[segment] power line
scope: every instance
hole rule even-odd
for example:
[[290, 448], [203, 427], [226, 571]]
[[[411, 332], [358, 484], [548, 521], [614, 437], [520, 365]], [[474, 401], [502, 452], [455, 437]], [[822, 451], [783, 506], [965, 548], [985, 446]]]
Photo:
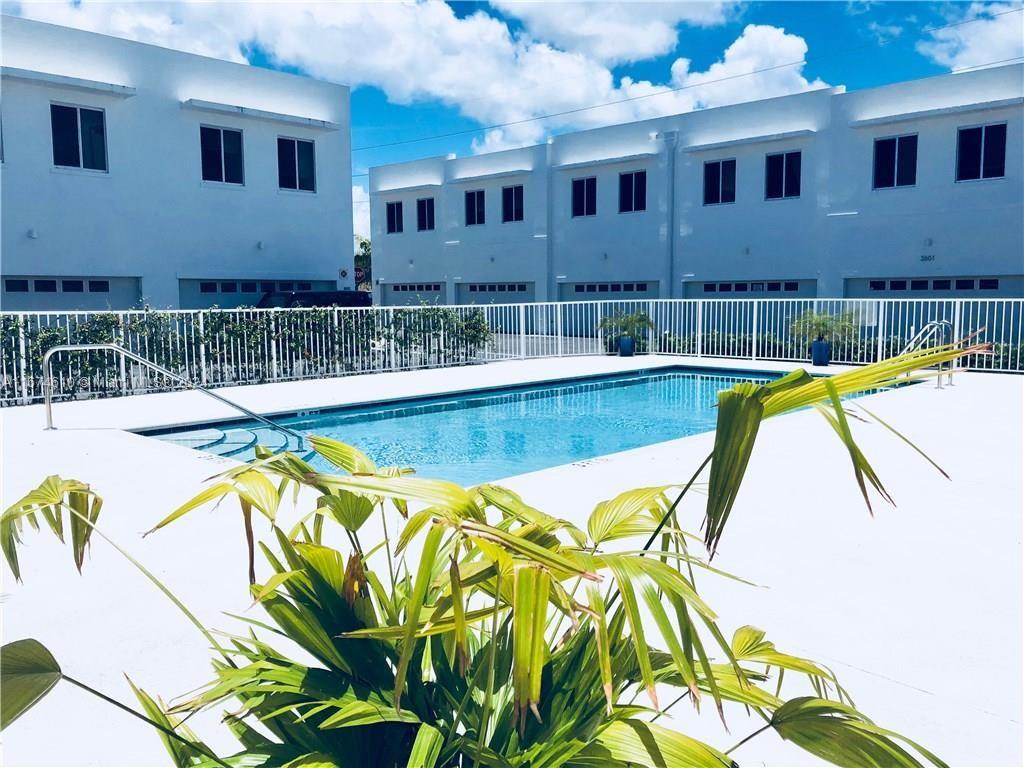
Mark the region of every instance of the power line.
[[[433, 135], [353, 148], [353, 152], [384, 148], [438, 139], [479, 133], [538, 121], [641, 100], [734, 80], [784, 68], [806, 64], [817, 57], [805, 57], [800, 60], [766, 67], [702, 82], [601, 103], [497, 124]], [[1012, 13], [1019, 13], [1024, 11], [1022, 7], [939, 26], [922, 28], [918, 32], [925, 34], [978, 22], [991, 20]], [[843, 53], [875, 45], [875, 42], [848, 48]], [[969, 69], [978, 68], [1004, 62], [991, 62], [964, 68]], [[879, 41], [877, 45], [886, 45], [890, 41]], [[353, 178], [369, 174], [353, 174]], [[1019, 57], [1015, 57], [1004, 61], [1011, 61]]]

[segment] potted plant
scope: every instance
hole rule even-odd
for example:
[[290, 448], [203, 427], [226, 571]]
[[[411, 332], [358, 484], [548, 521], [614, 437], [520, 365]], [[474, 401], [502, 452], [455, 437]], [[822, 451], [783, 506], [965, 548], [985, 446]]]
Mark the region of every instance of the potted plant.
[[817, 366], [828, 366], [831, 360], [832, 343], [836, 341], [843, 343], [853, 338], [856, 334], [857, 326], [852, 314], [848, 312], [836, 315], [825, 312], [819, 312], [808, 310], [793, 321], [790, 327], [790, 334], [806, 349], [809, 345], [812, 365]]
[[625, 357], [634, 356], [636, 349], [636, 340], [640, 337], [641, 332], [653, 328], [654, 324], [646, 313], [639, 311], [631, 313], [619, 313], [615, 315], [602, 318], [599, 327], [605, 334], [606, 343], [617, 344], [618, 354]]

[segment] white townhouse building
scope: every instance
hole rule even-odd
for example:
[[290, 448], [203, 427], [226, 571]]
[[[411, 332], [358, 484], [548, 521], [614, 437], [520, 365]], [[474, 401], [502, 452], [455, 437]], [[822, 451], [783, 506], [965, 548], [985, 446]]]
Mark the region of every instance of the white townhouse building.
[[2, 88], [0, 95], [2, 234], [0, 257], [0, 310], [122, 309], [147, 304], [162, 308], [229, 307], [256, 303], [264, 291], [353, 288], [349, 89], [345, 86], [9, 16], [1, 16]]
[[507, 302], [619, 298], [844, 297], [914, 298], [1024, 296], [1024, 64], [947, 75], [854, 92], [831, 88], [557, 136], [542, 145], [461, 158], [449, 155], [370, 169], [371, 220], [376, 298], [382, 304]]

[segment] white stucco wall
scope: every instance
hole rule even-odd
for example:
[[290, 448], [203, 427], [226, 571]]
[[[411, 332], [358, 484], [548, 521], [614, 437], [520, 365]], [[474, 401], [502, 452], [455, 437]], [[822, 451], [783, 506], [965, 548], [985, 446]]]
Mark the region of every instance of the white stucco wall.
[[[870, 278], [999, 277], [998, 291], [903, 293], [903, 297], [1021, 295], [1024, 284], [1024, 122], [1024, 64], [924, 79], [850, 93], [834, 88], [558, 136], [545, 145], [461, 159], [436, 158], [370, 169], [375, 278], [384, 285], [411, 279], [521, 280], [536, 283], [538, 300], [558, 299], [560, 285], [597, 281], [655, 281], [661, 298], [701, 295], [705, 281], [799, 281], [799, 296], [864, 295]], [[977, 182], [955, 182], [957, 128], [998, 122], [1008, 123], [1005, 177]], [[907, 188], [872, 190], [873, 139], [905, 133], [918, 133], [917, 185]], [[481, 179], [477, 185], [462, 177], [530, 168], [524, 179], [528, 228], [500, 224], [500, 181]], [[801, 194], [797, 199], [765, 200], [765, 164], [768, 153], [802, 152]], [[736, 203], [703, 205], [703, 163], [722, 159], [736, 159]], [[647, 171], [647, 211], [618, 213], [618, 174], [642, 169]], [[597, 216], [571, 217], [571, 179], [597, 176]], [[463, 191], [472, 188], [487, 188], [488, 218], [484, 227], [463, 226]], [[415, 198], [433, 195], [442, 209], [435, 234], [415, 232]], [[403, 199], [407, 226], [401, 235], [384, 235], [385, 202]], [[437, 187], [406, 189], [425, 182]]]
[[[340, 287], [353, 287], [349, 89], [344, 86], [245, 65], [221, 61], [81, 31], [2, 16], [3, 81], [2, 256], [0, 271], [5, 276], [91, 276], [139, 278], [142, 300], [158, 307], [178, 307], [179, 279], [327, 281]], [[49, 106], [52, 101], [105, 110], [108, 168], [106, 173], [57, 168], [53, 162]], [[204, 124], [243, 131], [244, 186], [201, 181], [199, 126]], [[276, 139], [281, 136], [315, 141], [316, 193], [279, 190]], [[29, 79], [12, 69], [131, 87], [134, 95], [119, 95]], [[303, 121], [207, 111], [182, 106], [190, 98], [310, 120]], [[4, 309], [24, 308], [15, 304], [46, 295], [4, 293]]]

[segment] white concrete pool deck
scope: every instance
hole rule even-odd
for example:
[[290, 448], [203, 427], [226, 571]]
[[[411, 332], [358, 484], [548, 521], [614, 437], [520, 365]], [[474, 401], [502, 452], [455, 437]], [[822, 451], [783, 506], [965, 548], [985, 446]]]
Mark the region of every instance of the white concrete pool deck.
[[[951, 474], [948, 482], [901, 441], [877, 425], [853, 425], [861, 445], [899, 505], [894, 509], [876, 499], [874, 519], [866, 512], [850, 470], [849, 457], [819, 415], [809, 410], [766, 422], [715, 564], [765, 586], [757, 589], [698, 575], [699, 586], [728, 632], [744, 623], [759, 625], [781, 649], [830, 663], [861, 709], [878, 723], [909, 735], [957, 766], [1020, 766], [1022, 754], [1022, 376], [960, 374], [954, 387], [937, 390], [931, 382], [858, 401], [904, 432]], [[2, 503], [6, 506], [51, 473], [85, 480], [106, 498], [100, 526], [168, 583], [208, 626], [237, 629], [221, 612], [248, 611], [240, 517], [235, 506], [195, 515], [143, 540], [138, 535], [201, 487], [202, 480], [234, 462], [124, 431], [229, 418], [233, 411], [193, 391], [54, 405], [55, 431], [45, 432], [41, 405], [2, 410]], [[50, 647], [67, 672], [128, 703], [134, 703], [122, 672], [153, 693], [172, 698], [210, 679], [206, 643], [160, 594], [103, 542], [96, 540], [82, 576], [76, 575], [69, 553], [48, 534], [28, 532], [22, 554], [23, 585], [3, 566], [3, 641], [32, 635]], [[219, 389], [256, 412], [273, 413], [683, 364], [747, 370], [790, 370], [793, 365], [650, 356], [633, 358], [589, 357], [500, 362], [486, 365]], [[163, 765], [167, 762], [157, 737], [143, 725], [69, 686], [61, 686], [4, 733], [2, 765]], [[582, 522], [596, 502], [629, 488], [684, 481], [710, 448], [713, 435], [704, 434], [511, 478], [504, 482], [544, 510]], [[699, 717], [683, 706], [673, 713], [680, 728], [725, 749], [760, 725], [733, 709], [727, 735], [708, 706]], [[814, 758], [766, 733], [734, 753], [743, 765], [818, 765]], [[233, 747], [213, 712], [194, 718], [202, 735], [225, 752]], [[697, 531], [703, 502], [695, 495], [684, 502], [684, 526]]]

